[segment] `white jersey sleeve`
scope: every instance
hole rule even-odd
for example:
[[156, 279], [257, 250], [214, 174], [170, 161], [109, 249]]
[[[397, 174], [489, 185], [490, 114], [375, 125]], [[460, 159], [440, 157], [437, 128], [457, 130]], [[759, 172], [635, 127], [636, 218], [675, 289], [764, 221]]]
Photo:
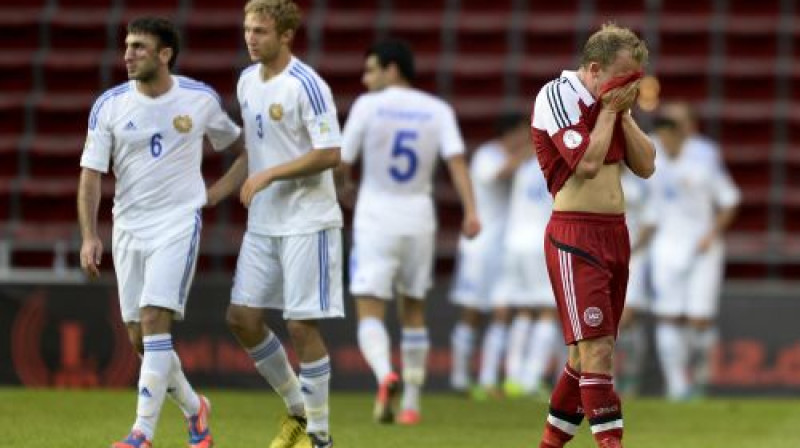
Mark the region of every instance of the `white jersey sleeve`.
[[110, 111], [112, 107], [110, 103], [117, 97], [129, 91], [130, 87], [129, 83], [124, 83], [107, 91], [96, 100], [90, 112], [88, 123], [88, 132], [80, 163], [81, 167], [89, 168], [104, 173], [108, 173], [114, 142], [111, 125]]
[[470, 166], [470, 170], [474, 182], [486, 183], [490, 183], [497, 179], [497, 176], [505, 165], [507, 157], [503, 151], [492, 151], [480, 150], [476, 152]]
[[441, 138], [441, 156], [446, 159], [464, 153], [465, 146], [464, 141], [458, 126], [454, 111], [449, 105], [442, 103], [444, 107], [441, 118], [440, 138]]
[[213, 148], [217, 151], [223, 150], [228, 147], [240, 136], [241, 130], [237, 124], [233, 122], [227, 113], [223, 110], [222, 105], [218, 103], [210, 110], [209, 119], [206, 128], [206, 134]]
[[314, 149], [337, 148], [341, 147], [341, 134], [335, 104], [331, 90], [325, 81], [298, 64], [291, 69], [293, 75], [301, 81], [306, 94], [299, 96], [302, 120], [308, 133]]
[[740, 191], [733, 181], [720, 157], [715, 157], [714, 164], [712, 186], [714, 199], [718, 206], [725, 208], [735, 207], [740, 203], [741, 195]]
[[542, 88], [535, 101], [533, 119], [533, 127], [544, 130], [552, 137], [563, 129], [571, 127], [581, 122], [581, 111], [579, 106], [580, 96], [563, 77], [552, 81]]
[[363, 148], [363, 144], [366, 133], [369, 113], [371, 109], [368, 103], [367, 96], [361, 95], [354, 103], [351, 108], [346, 122], [344, 128], [342, 138], [341, 157], [344, 162], [352, 164], [357, 160]]

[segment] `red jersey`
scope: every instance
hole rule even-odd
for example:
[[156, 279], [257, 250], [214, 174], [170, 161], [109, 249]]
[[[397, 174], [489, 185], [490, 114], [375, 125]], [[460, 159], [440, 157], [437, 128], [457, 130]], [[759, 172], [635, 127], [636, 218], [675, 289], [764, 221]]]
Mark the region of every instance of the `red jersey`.
[[[590, 135], [596, 123], [602, 104], [596, 101], [578, 78], [575, 71], [563, 71], [561, 77], [546, 84], [539, 92], [535, 101], [532, 120], [532, 133], [533, 143], [550, 192], [554, 196], [574, 172], [577, 165], [582, 158], [590, 142]], [[619, 117], [616, 122], [609, 149], [604, 162], [608, 164], [617, 163], [625, 158], [626, 147]]]

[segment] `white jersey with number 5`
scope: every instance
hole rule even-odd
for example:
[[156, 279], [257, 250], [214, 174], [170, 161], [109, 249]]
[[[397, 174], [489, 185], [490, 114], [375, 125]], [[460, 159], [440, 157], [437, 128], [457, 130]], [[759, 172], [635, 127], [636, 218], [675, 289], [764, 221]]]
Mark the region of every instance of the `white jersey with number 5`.
[[355, 213], [354, 226], [357, 231], [374, 230], [387, 234], [402, 235], [417, 234], [435, 231], [436, 223], [432, 192], [432, 182], [438, 157], [446, 158], [464, 153], [464, 144], [452, 108], [442, 100], [424, 92], [411, 88], [392, 86], [377, 92], [368, 93], [359, 97], [352, 107], [343, 132], [342, 159], [348, 163], [353, 163], [363, 151], [362, 181]]
[[203, 135], [208, 137], [213, 147], [218, 150], [226, 148], [240, 135], [240, 129], [223, 110], [219, 97], [213, 89], [206, 84], [180, 76], [172, 76], [172, 89], [154, 99], [138, 92], [135, 81], [126, 82], [107, 91], [97, 99], [90, 113], [87, 140], [80, 162], [82, 167], [106, 173], [111, 162], [116, 179], [113, 212], [115, 229], [128, 231], [137, 239], [145, 241], [159, 240], [182, 232], [195, 225], [194, 213], [206, 203], [206, 189], [201, 173]]

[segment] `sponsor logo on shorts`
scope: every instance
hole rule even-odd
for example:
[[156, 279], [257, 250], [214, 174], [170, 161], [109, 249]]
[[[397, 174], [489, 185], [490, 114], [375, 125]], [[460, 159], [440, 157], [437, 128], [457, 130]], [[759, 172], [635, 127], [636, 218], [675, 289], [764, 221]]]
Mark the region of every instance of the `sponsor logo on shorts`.
[[588, 326], [595, 327], [599, 326], [603, 320], [603, 313], [599, 308], [595, 307], [588, 307], [584, 312], [584, 321]]

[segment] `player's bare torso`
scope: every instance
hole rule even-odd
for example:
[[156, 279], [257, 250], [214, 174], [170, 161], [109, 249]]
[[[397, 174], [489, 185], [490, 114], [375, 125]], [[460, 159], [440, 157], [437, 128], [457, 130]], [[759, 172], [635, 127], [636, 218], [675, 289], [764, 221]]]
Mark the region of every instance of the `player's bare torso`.
[[621, 173], [622, 167], [621, 162], [603, 165], [595, 177], [591, 179], [583, 179], [572, 175], [554, 197], [554, 210], [561, 211], [576, 211], [612, 214], [623, 213], [625, 209], [624, 198], [621, 183]]

